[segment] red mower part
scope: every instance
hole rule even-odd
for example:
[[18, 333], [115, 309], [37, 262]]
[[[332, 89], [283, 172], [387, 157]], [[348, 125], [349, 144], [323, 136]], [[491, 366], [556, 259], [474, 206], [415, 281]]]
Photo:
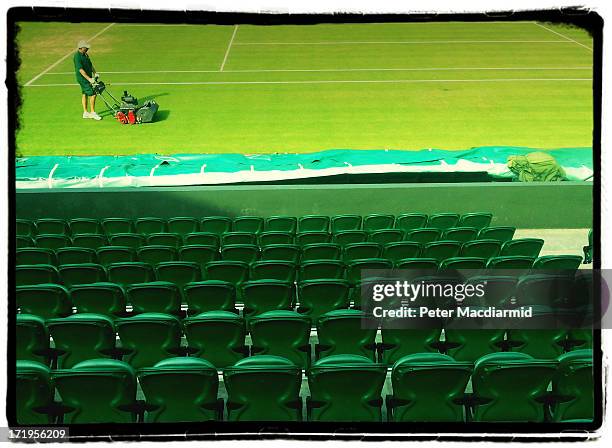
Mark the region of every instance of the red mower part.
[[120, 111], [116, 113], [115, 118], [122, 124], [128, 124], [128, 117], [122, 112]]
[[136, 116], [133, 111], [134, 110], [129, 110], [127, 116], [127, 117], [129, 124], [135, 124], [136, 122]]

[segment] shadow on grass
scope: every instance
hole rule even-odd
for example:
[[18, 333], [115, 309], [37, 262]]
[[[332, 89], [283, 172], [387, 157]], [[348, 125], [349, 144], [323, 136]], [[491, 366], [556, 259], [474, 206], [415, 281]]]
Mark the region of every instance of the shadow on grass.
[[170, 114], [170, 110], [158, 110], [154, 117], [153, 122], [157, 122], [164, 121], [167, 119]]

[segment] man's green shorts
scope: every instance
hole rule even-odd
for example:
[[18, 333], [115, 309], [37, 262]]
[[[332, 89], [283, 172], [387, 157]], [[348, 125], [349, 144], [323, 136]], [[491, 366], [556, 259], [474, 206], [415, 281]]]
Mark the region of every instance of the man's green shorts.
[[91, 85], [89, 82], [85, 81], [86, 82], [79, 82], [79, 84], [81, 88], [82, 93], [88, 96], [92, 96], [95, 94]]

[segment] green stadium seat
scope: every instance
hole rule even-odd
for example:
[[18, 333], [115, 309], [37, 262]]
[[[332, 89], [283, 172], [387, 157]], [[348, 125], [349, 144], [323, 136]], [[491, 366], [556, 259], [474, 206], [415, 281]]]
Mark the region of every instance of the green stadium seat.
[[49, 425], [55, 423], [55, 417], [51, 411], [54, 402], [55, 388], [51, 378], [51, 371], [48, 367], [36, 361], [24, 360], [17, 360], [16, 367], [15, 387], [14, 389], [16, 401], [15, 417], [19, 425]]
[[365, 242], [363, 243], [355, 243], [346, 245], [343, 249], [343, 253], [342, 260], [346, 263], [359, 259], [372, 258], [377, 258], [381, 257], [382, 250], [382, 246], [378, 243], [372, 242]]
[[181, 310], [181, 292], [178, 286], [173, 283], [165, 281], [156, 281], [154, 282], [132, 284], [126, 288], [126, 295], [133, 308], [133, 312], [137, 314], [144, 313], [159, 313], [170, 314], [176, 316], [180, 314]]
[[206, 281], [188, 283], [183, 288], [183, 294], [185, 302], [187, 303], [189, 315], [196, 315], [204, 312], [221, 310], [224, 311], [235, 312], [236, 290], [232, 283], [216, 280], [204, 280]]
[[217, 261], [219, 258], [219, 252], [217, 246], [209, 245], [183, 245], [178, 251], [178, 257], [180, 261], [184, 261], [191, 262], [203, 265], [212, 261]]
[[63, 247], [70, 246], [71, 242], [68, 236], [61, 234], [40, 234], [34, 238], [36, 247], [46, 248], [55, 250]]
[[16, 248], [20, 248], [33, 247], [35, 244], [34, 240], [29, 236], [22, 236], [18, 235], [16, 238]]
[[329, 243], [331, 238], [329, 233], [325, 232], [319, 232], [311, 231], [309, 232], [301, 232], [297, 234], [295, 240], [297, 245], [303, 247], [307, 245], [323, 243]]
[[254, 262], [258, 260], [259, 254], [259, 246], [252, 244], [233, 244], [231, 245], [224, 245], [221, 249], [221, 259], [225, 261], [239, 261], [244, 262], [249, 264]]
[[250, 264], [250, 273], [249, 280], [275, 280], [292, 283], [294, 282], [296, 273], [296, 266], [294, 263], [283, 261], [261, 261]]
[[58, 352], [58, 369], [68, 369], [85, 360], [100, 358], [111, 358], [115, 353], [115, 333], [113, 320], [106, 316], [97, 314], [81, 313], [62, 318], [52, 319], [46, 321], [50, 334], [55, 344], [55, 348]]
[[169, 218], [167, 222], [168, 232], [178, 234], [184, 237], [185, 235], [199, 231], [200, 225], [198, 220], [192, 217], [172, 217], [174, 218]]
[[94, 249], [94, 250], [107, 245], [107, 241], [105, 236], [100, 234], [79, 234], [72, 237], [72, 245], [76, 247], [81, 247]]
[[122, 359], [136, 369], [153, 366], [158, 362], [165, 359], [178, 356], [181, 339], [181, 323], [177, 317], [168, 314], [148, 312], [127, 318], [116, 319], [115, 325], [122, 345], [122, 349], [128, 353]]
[[404, 240], [409, 241], [416, 242], [422, 244], [424, 244], [435, 241], [439, 239], [441, 233], [441, 229], [431, 228], [416, 228], [418, 229], [408, 230], [405, 235]]
[[310, 395], [307, 399], [308, 420], [316, 422], [382, 422], [382, 399], [381, 395], [386, 377], [386, 368], [363, 356], [343, 354], [324, 358], [317, 361], [307, 372]]
[[16, 305], [20, 313], [36, 315], [44, 319], [59, 317], [64, 317], [72, 313], [72, 306], [69, 292], [65, 287], [55, 284], [40, 284], [36, 285], [18, 286], [16, 289]]
[[297, 311], [306, 316], [316, 323], [320, 316], [330, 311], [349, 308], [349, 299], [350, 285], [346, 280], [332, 279], [319, 279], [317, 280], [306, 280], [299, 283], [298, 288], [299, 306]]
[[502, 308], [511, 306], [515, 296], [518, 278], [515, 276], [499, 275], [501, 276], [486, 274], [488, 275], [479, 275], [471, 276], [465, 283], [474, 285], [483, 284], [484, 286], [484, 294], [482, 298], [481, 306], [492, 306]]
[[265, 219], [264, 230], [269, 231], [275, 231], [282, 232], [295, 233], [297, 228], [297, 218], [292, 216], [271, 216]]
[[442, 230], [457, 227], [459, 220], [459, 215], [454, 213], [437, 213], [429, 216], [427, 226], [429, 228], [434, 228]]
[[342, 246], [335, 243], [318, 243], [320, 244], [315, 244], [303, 246], [302, 249], [301, 262], [317, 260], [341, 260]]
[[464, 329], [464, 322], [460, 319], [454, 322], [451, 320], [446, 322], [445, 327], [445, 340], [443, 344], [446, 354], [458, 361], [466, 361], [472, 363], [476, 361], [483, 356], [492, 353], [500, 352], [504, 347], [504, 341], [505, 329], [489, 329], [481, 328], [475, 329], [473, 319], [467, 324], [472, 326]]
[[136, 373], [130, 365], [121, 361], [110, 359], [93, 359], [78, 363], [73, 368], [54, 371], [51, 375], [62, 398], [62, 404], [70, 410], [63, 417], [63, 424], [70, 425], [88, 423], [136, 423], [137, 419], [136, 411]]
[[503, 242], [509, 241], [513, 239], [516, 228], [509, 226], [496, 226], [492, 227], [486, 227], [480, 230], [477, 238], [481, 240], [486, 239], [491, 239]]
[[552, 395], [556, 398], [551, 407], [552, 422], [589, 422], [593, 420], [595, 407], [594, 400], [594, 387], [593, 354], [592, 350], [585, 349], [570, 352], [562, 355], [558, 358], [559, 366], [552, 380]]
[[135, 231], [143, 236], [147, 236], [151, 234], [155, 234], [162, 233], [166, 232], [166, 222], [164, 219], [152, 217], [145, 217], [136, 219], [135, 224]]
[[69, 235], [69, 229], [67, 224], [65, 220], [60, 219], [50, 218], [44, 218], [36, 221], [37, 234]]
[[504, 242], [500, 252], [500, 256], [511, 256], [516, 255], [537, 258], [544, 244], [544, 240], [536, 238], [523, 238], [521, 239], [516, 239]]
[[360, 215], [348, 214], [340, 215], [331, 217], [331, 232], [335, 234], [342, 231], [360, 230], [362, 226], [362, 218]]
[[238, 216], [233, 219], [232, 230], [238, 232], [258, 233], [262, 231], [264, 226], [264, 219], [260, 217], [252, 216]]
[[[371, 258], [367, 259], [354, 260], [347, 264], [347, 278], [350, 284], [354, 285], [365, 277], [365, 271], [372, 270], [389, 270], [393, 268], [393, 264], [392, 261], [382, 258]], [[374, 274], [373, 276], [379, 277], [381, 274]], [[372, 278], [372, 275], [368, 276]]]
[[16, 266], [15, 277], [16, 286], [52, 283], [59, 284], [59, 274], [57, 268], [51, 265], [38, 264], [36, 265], [24, 265]]
[[492, 219], [492, 214], [484, 212], [473, 212], [464, 214], [459, 218], [458, 226], [463, 227], [473, 227], [479, 229], [479, 230], [489, 226]]
[[387, 399], [388, 410], [390, 410], [389, 421], [398, 422], [464, 422], [466, 417], [463, 403], [466, 389], [472, 370], [472, 364], [468, 362], [460, 362], [446, 355], [434, 353], [419, 353], [406, 356], [397, 361], [393, 366], [391, 377], [393, 395]]
[[490, 258], [487, 264], [487, 269], [494, 269], [517, 270], [525, 270], [525, 271], [530, 269], [534, 261], [534, 257], [518, 256], [499, 256]]
[[132, 262], [137, 261], [136, 252], [133, 248], [126, 246], [107, 246], [99, 248], [96, 252], [97, 254], [97, 260], [102, 266], [107, 266], [113, 263]]
[[155, 266], [156, 276], [157, 280], [169, 282], [173, 283], [181, 289], [186, 283], [195, 282], [202, 280], [202, 274], [201, 267], [197, 263], [178, 261], [174, 261], [172, 262], [164, 262], [160, 263]]
[[182, 239], [180, 234], [174, 233], [150, 233], [147, 237], [147, 245], [164, 246], [168, 246], [177, 248], [182, 245]]
[[137, 249], [142, 246], [146, 244], [146, 238], [142, 235], [135, 233], [118, 233], [116, 234], [112, 234], [109, 239], [112, 246], [120, 246], [129, 247], [133, 249]]
[[38, 362], [47, 365], [50, 353], [49, 348], [50, 341], [48, 331], [43, 318], [29, 314], [18, 314], [16, 317], [15, 333], [16, 347], [15, 355], [17, 360], [25, 360]]
[[16, 219], [16, 236], [22, 236], [33, 237], [37, 232], [36, 228], [35, 223], [29, 220], [21, 219]]
[[62, 265], [58, 268], [62, 283], [68, 287], [71, 287], [75, 285], [88, 284], [103, 282], [107, 280], [106, 270], [102, 265], [93, 263], [84, 263], [80, 264], [72, 264]]
[[102, 233], [102, 229], [98, 220], [89, 218], [76, 218], [69, 221], [70, 232], [73, 236], [81, 234], [98, 234]]
[[423, 245], [421, 256], [424, 258], [431, 258], [436, 259], [440, 263], [446, 259], [453, 257], [457, 257], [461, 248], [461, 243], [454, 241], [445, 241], [441, 240], [439, 241], [434, 241]]
[[67, 264], [96, 263], [98, 263], [98, 258], [95, 249], [80, 247], [62, 247], [54, 250], [57, 260], [57, 265], [59, 266]]
[[479, 239], [463, 243], [460, 253], [460, 256], [467, 257], [475, 257], [488, 259], [490, 258], [499, 256], [501, 249], [502, 241], [491, 239]]
[[438, 261], [433, 258], [407, 258], [398, 261], [395, 266], [395, 267], [399, 269], [408, 270], [416, 272], [423, 271], [438, 271]]
[[440, 238], [441, 240], [450, 241], [457, 241], [463, 243], [474, 240], [476, 238], [479, 231], [476, 227], [455, 227], [444, 230]]
[[382, 320], [381, 336], [382, 340], [379, 347], [382, 363], [388, 366], [392, 366], [397, 361], [408, 355], [427, 353], [438, 353], [442, 331], [442, 323], [440, 319], [428, 318], [419, 318], [417, 321], [411, 322], [409, 327], [404, 328], [403, 322], [391, 318]]
[[382, 257], [390, 260], [395, 263], [403, 259], [410, 258], [415, 258], [419, 256], [421, 250], [421, 246], [419, 243], [407, 241], [400, 241], [398, 242], [393, 242], [385, 244], [384, 247]]
[[212, 216], [203, 218], [200, 222], [200, 227], [202, 232], [212, 233], [221, 236], [222, 234], [230, 231], [232, 222], [230, 218], [226, 217], [216, 216]]
[[[166, 359], [159, 362], [152, 367], [139, 369], [138, 374], [138, 379], [146, 399], [147, 412], [144, 419], [144, 423], [173, 423], [221, 420], [219, 404], [217, 397], [219, 381], [216, 367], [204, 359], [188, 357]], [[178, 383], [182, 387], [177, 387]]]
[[401, 230], [405, 232], [412, 230], [421, 228], [425, 228], [427, 223], [428, 217], [426, 214], [418, 213], [406, 213], [397, 216], [394, 227]]
[[29, 248], [23, 248], [17, 249], [16, 254], [15, 264], [18, 265], [45, 264], [53, 265], [57, 264], [57, 259], [55, 253], [52, 249], [28, 247]]
[[205, 280], [219, 280], [228, 282], [235, 287], [237, 287], [248, 279], [249, 273], [249, 266], [247, 263], [234, 261], [216, 261], [204, 265], [203, 270]]
[[473, 400], [475, 404], [472, 411], [472, 421], [479, 422], [526, 422], [535, 423], [544, 422], [545, 414], [545, 406], [539, 400], [546, 395], [547, 388], [556, 370], [556, 360], [537, 360], [526, 354], [522, 353], [501, 352], [486, 355], [476, 361], [472, 377]]
[[342, 261], [336, 260], [314, 260], [310, 261], [302, 262], [299, 267], [299, 281], [321, 279], [344, 279], [346, 275], [345, 269], [345, 265]]
[[329, 216], [317, 215], [307, 215], [298, 218], [298, 223], [297, 232], [301, 233], [308, 232], [314, 232], [327, 233], [329, 232], [330, 220]]
[[183, 320], [184, 330], [191, 356], [202, 358], [210, 362], [219, 370], [232, 365], [248, 355], [248, 349], [245, 345], [246, 328], [244, 319], [235, 313], [224, 311], [209, 311], [187, 318]]
[[280, 356], [287, 359], [303, 369], [307, 369], [310, 363], [311, 347], [309, 342], [311, 326], [311, 321], [308, 317], [293, 311], [281, 310], [263, 312], [251, 318], [249, 322], [249, 329], [252, 343], [251, 350], [251, 355], [271, 355]]
[[349, 244], [352, 244], [366, 242], [368, 239], [368, 233], [364, 230], [346, 230], [344, 231], [340, 231], [334, 234], [333, 233], [332, 242], [339, 245], [343, 247]]
[[584, 257], [584, 262], [585, 264], [589, 264], [593, 262], [593, 229], [590, 229], [588, 233], [588, 245], [587, 245], [583, 247]]
[[440, 263], [440, 270], [446, 269], [461, 270], [475, 270], [484, 269], [488, 260], [484, 258], [474, 257], [452, 257], [444, 260]]
[[293, 233], [288, 232], [272, 231], [266, 231], [259, 234], [259, 246], [263, 247], [265, 246], [279, 244], [294, 244], [294, 238]]
[[536, 269], [558, 270], [565, 271], [576, 271], [580, 266], [582, 262], [582, 257], [577, 255], [549, 255], [547, 256], [542, 256], [536, 259], [533, 263], [533, 268]]
[[522, 327], [517, 325], [507, 330], [507, 339], [506, 343], [512, 352], [518, 352], [529, 355], [537, 359], [555, 359], [563, 353], [568, 334], [568, 328], [556, 328], [557, 316], [553, 310], [547, 309], [542, 310], [538, 307], [534, 307], [533, 316]]
[[218, 247], [220, 246], [220, 236], [216, 234], [207, 232], [193, 232], [195, 233], [190, 233], [184, 236], [184, 246], [191, 245], [200, 245]]
[[164, 262], [168, 262], [175, 261], [178, 257], [176, 248], [172, 246], [153, 245], [141, 246], [137, 251], [137, 257], [139, 261], [153, 265]]
[[255, 233], [245, 232], [225, 232], [221, 237], [221, 246], [229, 245], [242, 244], [247, 244], [256, 245], [257, 241], [257, 236]]
[[120, 263], [113, 263], [107, 266], [107, 271], [108, 281], [124, 286], [137, 283], [147, 283], [155, 280], [155, 275], [153, 269], [149, 264], [140, 262], [122, 262]]
[[227, 420], [231, 422], [242, 421], [300, 421], [302, 404], [299, 394], [301, 385], [301, 369], [285, 358], [271, 355], [258, 355], [241, 360], [232, 366], [227, 367], [223, 373], [224, 382], [227, 392]]
[[260, 259], [263, 261], [285, 261], [297, 264], [300, 259], [300, 247], [293, 244], [273, 244], [261, 247], [261, 252]]
[[534, 273], [522, 276], [517, 283], [516, 300], [517, 306], [530, 305], [536, 305], [545, 306], [559, 310], [565, 308], [570, 308], [573, 300], [574, 286], [574, 278], [566, 275], [547, 273], [538, 274], [535, 270]]
[[70, 293], [72, 301], [77, 310], [77, 313], [91, 313], [104, 315], [113, 319], [124, 316], [126, 312], [126, 299], [124, 290], [118, 285], [113, 283], [104, 282], [85, 285], [78, 285], [71, 288]]
[[252, 280], [242, 284], [241, 295], [244, 305], [243, 315], [247, 318], [269, 311], [276, 310], [285, 310], [290, 309], [294, 301], [294, 287], [292, 282], [288, 282], [276, 280]]
[[315, 349], [318, 359], [333, 355], [344, 354], [353, 354], [365, 356], [371, 360], [375, 360], [375, 350], [376, 348], [375, 339], [377, 331], [376, 328], [365, 328], [362, 321], [366, 318], [366, 314], [361, 311], [352, 309], [346, 310], [337, 310], [331, 311], [319, 317], [317, 324], [317, 329], [318, 343]]
[[126, 218], [106, 218], [101, 221], [101, 225], [104, 233], [110, 237], [111, 236], [117, 234], [133, 233], [134, 229], [131, 220]]
[[391, 229], [394, 227], [395, 217], [389, 214], [369, 214], [363, 218], [363, 230], [367, 232], [373, 232], [378, 230]]
[[384, 229], [380, 230], [373, 231], [369, 234], [368, 241], [377, 243], [383, 245], [388, 243], [397, 242], [402, 240], [404, 236], [404, 231], [397, 229]]

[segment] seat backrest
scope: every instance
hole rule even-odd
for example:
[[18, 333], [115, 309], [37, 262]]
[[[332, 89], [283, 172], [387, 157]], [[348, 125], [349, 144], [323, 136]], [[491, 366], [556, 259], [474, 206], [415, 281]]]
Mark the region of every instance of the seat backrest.
[[275, 244], [294, 244], [294, 234], [290, 232], [271, 231], [267, 231], [259, 234], [258, 238], [259, 242], [259, 246], [263, 248], [263, 247]]
[[101, 221], [101, 225], [104, 233], [109, 236], [120, 233], [131, 233], [134, 229], [131, 220], [124, 218], [106, 218]]
[[302, 262], [300, 265], [299, 277], [300, 281], [318, 279], [345, 279], [345, 265], [342, 261], [336, 260], [314, 260], [312, 261]]
[[560, 399], [551, 406], [552, 420], [556, 422], [581, 420], [588, 421], [593, 419], [595, 407], [594, 394], [593, 350], [583, 349], [569, 352], [562, 355], [558, 358], [559, 366], [552, 382], [552, 393]]
[[287, 309], [291, 308], [294, 300], [294, 283], [276, 280], [252, 280], [242, 284], [241, 295], [244, 305], [244, 316], [248, 318], [263, 313], [267, 311]]
[[427, 214], [417, 213], [405, 213], [397, 216], [395, 223], [395, 227], [402, 230], [407, 231], [419, 228], [425, 228], [428, 218]]
[[147, 245], [154, 246], [168, 246], [178, 248], [182, 243], [182, 236], [177, 233], [164, 233], [153, 233], [143, 234], [147, 236], [146, 237]]
[[204, 312], [221, 310], [232, 312], [235, 310], [236, 295], [236, 289], [234, 285], [228, 282], [216, 280], [207, 280], [199, 282], [192, 282], [183, 286], [183, 296], [188, 307], [188, 313], [191, 315], [196, 315]]
[[136, 233], [117, 233], [109, 237], [111, 246], [120, 246], [129, 247], [133, 249], [137, 249], [138, 248], [146, 243], [146, 239], [143, 235]]
[[245, 339], [246, 331], [244, 319], [237, 314], [225, 311], [209, 311], [187, 318], [183, 322], [185, 335], [187, 339], [189, 348], [193, 350], [192, 356], [203, 358], [210, 362], [218, 369], [222, 369], [235, 363], [246, 356], [248, 351], [245, 346]]
[[107, 268], [108, 281], [125, 286], [136, 283], [146, 283], [154, 281], [155, 277], [153, 269], [149, 264], [140, 262], [126, 262], [122, 263], [112, 263]]
[[178, 251], [179, 260], [197, 263], [203, 265], [209, 262], [219, 260], [219, 252], [216, 245], [183, 245]]
[[69, 221], [70, 232], [73, 236], [81, 234], [97, 234], [101, 233], [101, 229], [99, 221], [95, 219], [87, 218], [76, 218]]
[[55, 253], [58, 261], [57, 262], [58, 266], [66, 264], [93, 263], [97, 263], [98, 259], [95, 249], [78, 247], [63, 247], [55, 250]]
[[201, 228], [202, 232], [206, 232], [215, 234], [220, 236], [220, 235], [231, 230], [231, 219], [227, 217], [215, 216], [206, 217], [201, 219]]
[[345, 230], [343, 231], [339, 231], [332, 236], [332, 242], [339, 245], [343, 247], [349, 244], [361, 243], [367, 241], [368, 235], [365, 230]]
[[445, 241], [441, 240], [424, 244], [423, 247], [422, 254], [421, 254], [423, 258], [434, 258], [440, 263], [445, 259], [458, 256], [461, 247], [461, 243], [454, 241]]
[[136, 252], [133, 248], [126, 246], [107, 246], [99, 248], [96, 252], [99, 265], [107, 266], [113, 263], [130, 262], [136, 261]]
[[73, 303], [77, 310], [77, 313], [90, 313], [106, 315], [111, 318], [121, 317], [126, 311], [126, 299], [124, 290], [117, 284], [105, 282], [73, 286], [70, 291], [70, 295]]
[[401, 241], [404, 236], [404, 231], [397, 229], [383, 229], [379, 230], [373, 231], [368, 235], [368, 241], [374, 242], [383, 245], [388, 243], [397, 242]]
[[363, 218], [363, 230], [369, 232], [373, 232], [379, 230], [388, 229], [392, 229], [394, 225], [395, 217], [389, 214], [369, 214]]
[[63, 284], [69, 287], [76, 285], [103, 282], [107, 280], [107, 276], [105, 268], [101, 265], [93, 263], [84, 263], [80, 264], [74, 264], [62, 265], [59, 267], [59, 271]]
[[275, 231], [295, 233], [297, 228], [297, 218], [292, 216], [271, 216], [265, 219], [264, 229], [267, 231]]
[[347, 266], [347, 280], [353, 285], [355, 284], [364, 278], [382, 276], [378, 273], [371, 273], [371, 271], [384, 271], [392, 269], [393, 265], [391, 261], [383, 258], [370, 258], [368, 259], [360, 259], [351, 261]]
[[146, 245], [139, 248], [137, 252], [139, 261], [153, 265], [164, 262], [175, 261], [177, 258], [177, 251], [175, 247], [170, 246], [150, 245]]
[[172, 233], [176, 233], [184, 236], [185, 235], [190, 233], [199, 231], [199, 222], [196, 218], [190, 217], [175, 217], [173, 218], [169, 218], [167, 222], [168, 231]]
[[404, 239], [407, 241], [411, 241], [423, 244], [438, 240], [442, 230], [435, 228], [418, 228], [416, 229], [406, 231]]
[[202, 280], [202, 274], [200, 266], [196, 263], [180, 261], [174, 261], [170, 262], [162, 262], [157, 264], [155, 268], [157, 281], [165, 281], [173, 283], [181, 288], [188, 283]]
[[441, 240], [452, 241], [457, 241], [462, 243], [476, 239], [479, 229], [472, 227], [454, 227], [444, 230], [441, 236]]
[[67, 224], [65, 220], [60, 219], [50, 218], [43, 218], [36, 221], [37, 234], [62, 235], [69, 235], [69, 229]]
[[[138, 371], [138, 378], [144, 394], [147, 406], [150, 410], [146, 413], [144, 422], [149, 423], [188, 422], [207, 421], [219, 419], [217, 395], [219, 382], [216, 367], [204, 359], [189, 357], [181, 357], [179, 358], [170, 358], [160, 361], [153, 367], [143, 368]], [[176, 387], [178, 383], [182, 387]]]
[[258, 259], [259, 255], [259, 249], [257, 245], [251, 244], [233, 244], [231, 245], [224, 245], [221, 249], [221, 256], [222, 260], [235, 261], [239, 261], [244, 262], [249, 264], [254, 262]]
[[468, 213], [462, 215], [458, 223], [459, 226], [474, 227], [480, 230], [481, 229], [489, 226], [492, 219], [492, 214], [485, 212], [474, 212]]
[[546, 256], [542, 256], [536, 259], [533, 263], [533, 269], [542, 269], [564, 271], [570, 273], [577, 270], [580, 266], [582, 262], [582, 257], [577, 255], [550, 255]]
[[298, 218], [298, 226], [297, 231], [301, 233], [302, 232], [328, 232], [329, 230], [330, 219], [329, 216], [317, 215], [306, 215]]
[[56, 266], [39, 264], [40, 265], [26, 265], [16, 266], [15, 275], [15, 280], [16, 286], [29, 285], [33, 285], [49, 283], [59, 284], [59, 275]]
[[24, 314], [18, 314], [16, 317], [16, 326], [15, 330], [16, 344], [16, 359], [40, 362], [46, 365], [48, 364], [48, 357], [46, 352], [49, 348], [49, 334], [44, 319], [36, 315]]
[[478, 237], [480, 239], [492, 239], [497, 240], [502, 242], [502, 243], [513, 239], [516, 228], [509, 226], [490, 226], [484, 228], [480, 230]]
[[318, 358], [339, 354], [356, 354], [365, 356], [373, 360], [375, 359], [375, 339], [377, 331], [376, 328], [366, 328], [362, 321], [366, 318], [366, 314], [358, 310], [351, 309], [347, 310], [337, 310], [331, 311], [321, 316], [317, 323], [317, 334], [319, 343], [317, 348]]
[[316, 260], [323, 260], [327, 259], [332, 260], [339, 260], [341, 256], [342, 248], [339, 244], [333, 243], [320, 243], [318, 244], [307, 245], [302, 247], [302, 253], [301, 260], [302, 262]]
[[195, 232], [184, 235], [183, 240], [183, 247], [189, 245], [198, 245], [219, 247], [220, 243], [220, 236], [214, 233], [206, 232]]
[[223, 246], [227, 245], [242, 244], [248, 244], [255, 245], [257, 241], [257, 237], [256, 233], [248, 232], [241, 232], [234, 231], [230, 232], [227, 232], [221, 235], [221, 245]]
[[344, 246], [343, 253], [343, 259], [345, 263], [358, 259], [371, 258], [377, 258], [381, 256], [382, 251], [382, 247], [380, 244], [373, 242], [366, 242], [362, 243], [355, 243]]
[[136, 232], [146, 236], [147, 235], [158, 233], [162, 233], [166, 231], [166, 223], [164, 219], [152, 217], [144, 217], [142, 218], [138, 218], [135, 222], [135, 226]]
[[427, 227], [432, 228], [436, 228], [442, 230], [454, 227], [456, 227], [459, 221], [459, 215], [454, 213], [438, 213], [430, 215], [428, 220]]
[[16, 257], [15, 264], [18, 265], [41, 264], [48, 264], [53, 265], [57, 264], [57, 261], [55, 253], [52, 249], [42, 248], [33, 248], [21, 248], [17, 249], [16, 253]]
[[161, 313], [170, 314], [176, 316], [180, 314], [181, 296], [180, 288], [175, 283], [164, 281], [157, 281], [153, 282], [132, 284], [126, 287], [127, 300], [131, 303], [134, 313]]
[[108, 244], [106, 236], [101, 234], [80, 234], [72, 236], [72, 244], [73, 246], [90, 248], [97, 249]]
[[536, 238], [521, 238], [507, 241], [503, 244], [500, 253], [501, 256], [516, 255], [527, 256], [537, 258], [544, 244], [544, 240]]
[[301, 232], [296, 235], [296, 244], [302, 247], [311, 244], [315, 244], [326, 243], [330, 242], [331, 237], [329, 233], [320, 231], [311, 231], [307, 232]]
[[249, 276], [250, 280], [275, 280], [287, 282], [294, 282], [296, 271], [296, 266], [294, 263], [283, 261], [261, 261], [252, 263], [250, 267], [250, 274]]
[[115, 323], [122, 345], [122, 349], [129, 351], [122, 359], [136, 369], [152, 366], [164, 359], [177, 356], [181, 338], [181, 325], [178, 318], [171, 315], [159, 313], [143, 313], [132, 317], [119, 319]]
[[109, 359], [94, 359], [78, 363], [73, 368], [57, 370], [51, 373], [62, 399], [62, 404], [72, 410], [64, 415], [64, 424], [99, 423], [136, 423], [136, 413], [132, 410], [136, 402], [136, 374], [130, 365], [121, 361]]
[[310, 394], [307, 404], [310, 421], [380, 422], [382, 417], [381, 413], [382, 401], [381, 393], [386, 377], [386, 368], [380, 364], [376, 364], [366, 357], [353, 355], [336, 355], [321, 359], [307, 371]]
[[406, 241], [399, 242], [391, 242], [384, 245], [383, 257], [394, 262], [407, 258], [415, 258], [419, 256], [421, 250], [421, 246], [419, 243]]
[[243, 232], [258, 233], [262, 231], [264, 226], [264, 220], [262, 217], [252, 216], [238, 216], [233, 219], [233, 230]]
[[68, 316], [72, 311], [72, 306], [69, 293], [65, 287], [55, 284], [41, 284], [37, 285], [32, 285], [18, 286], [16, 289], [16, 304], [21, 313], [36, 315], [44, 319]]
[[300, 256], [300, 250], [299, 246], [292, 244], [271, 244], [261, 248], [261, 252], [260, 259], [263, 261], [287, 261], [296, 264], [299, 262]]
[[54, 419], [52, 415], [43, 411], [50, 408], [54, 400], [55, 388], [51, 379], [50, 370], [47, 366], [35, 361], [21, 360], [16, 360], [16, 374], [14, 387], [16, 402], [16, 409], [15, 416], [18, 424], [23, 425], [54, 424]]
[[336, 233], [341, 231], [352, 230], [360, 230], [362, 225], [362, 217], [359, 215], [345, 214], [347, 215], [339, 215], [331, 217], [331, 232]]
[[534, 260], [534, 257], [516, 256], [499, 256], [490, 258], [487, 264], [487, 268], [494, 269], [503, 269], [507, 270], [528, 271], [533, 264]]
[[237, 287], [247, 279], [249, 275], [249, 266], [247, 263], [235, 261], [218, 261], [214, 262], [210, 262], [203, 267], [204, 279], [209, 280], [219, 280], [228, 282]]
[[271, 355], [259, 355], [243, 359], [232, 366], [227, 367], [223, 372], [224, 382], [228, 394], [227, 401], [227, 415], [229, 421], [301, 421], [301, 401], [299, 395], [301, 384], [301, 369], [285, 358]]
[[338, 309], [347, 309], [349, 306], [349, 297], [350, 285], [346, 280], [334, 279], [320, 279], [318, 280], [307, 280], [303, 281], [298, 284], [299, 298], [299, 303], [298, 312], [307, 316], [315, 323], [320, 316], [330, 311]]
[[460, 253], [461, 256], [480, 257], [487, 259], [498, 256], [500, 252], [502, 243], [501, 241], [493, 239], [478, 239], [463, 243]]

